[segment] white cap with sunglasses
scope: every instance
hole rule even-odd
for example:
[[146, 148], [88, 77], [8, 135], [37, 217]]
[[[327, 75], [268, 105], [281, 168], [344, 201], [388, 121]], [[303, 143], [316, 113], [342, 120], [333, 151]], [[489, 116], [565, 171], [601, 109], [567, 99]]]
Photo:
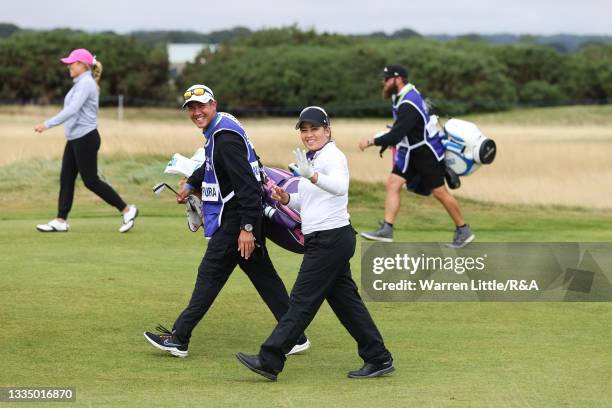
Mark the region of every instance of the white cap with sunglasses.
[[205, 104], [214, 99], [214, 95], [211, 89], [204, 85], [199, 84], [195, 84], [188, 88], [185, 92], [183, 96], [185, 101], [182, 106], [184, 109], [190, 102], [195, 101]]

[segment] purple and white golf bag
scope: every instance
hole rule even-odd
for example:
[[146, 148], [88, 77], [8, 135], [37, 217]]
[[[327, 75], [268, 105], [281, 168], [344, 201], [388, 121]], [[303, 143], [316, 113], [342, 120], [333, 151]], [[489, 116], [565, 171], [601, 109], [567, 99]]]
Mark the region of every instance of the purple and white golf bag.
[[[281, 187], [289, 193], [297, 193], [298, 189], [299, 177], [287, 171], [278, 168], [262, 166], [263, 170], [262, 178], [263, 180], [262, 188], [263, 192], [264, 224], [265, 236], [281, 247], [292, 252], [302, 254], [304, 253], [304, 237], [301, 228], [301, 218], [299, 212], [288, 207], [275, 200], [271, 196], [273, 187], [277, 186]], [[202, 221], [198, 224], [192, 221], [189, 217], [197, 217], [197, 214], [187, 209], [189, 229], [194, 233], [202, 225]], [[201, 207], [204, 204], [193, 194], [190, 198], [197, 199]], [[203, 211], [199, 211], [199, 217], [202, 217]]]
[[281, 187], [288, 193], [297, 193], [298, 189], [299, 177], [295, 176], [290, 172], [277, 168], [263, 166], [263, 171], [265, 175], [263, 186], [264, 196], [265, 233], [267, 238], [283, 248], [292, 252], [304, 254], [304, 237], [301, 228], [301, 218], [300, 213], [271, 198], [272, 187], [277, 186]]
[[[301, 228], [301, 218], [299, 213], [271, 198], [272, 186], [279, 186], [289, 193], [297, 193], [298, 189], [299, 177], [285, 170], [260, 165], [260, 169], [263, 169], [261, 176], [263, 182], [262, 187], [264, 199], [264, 227], [266, 237], [283, 248], [296, 253], [304, 254], [304, 238]], [[185, 157], [177, 153], [171, 159], [164, 172], [168, 174], [178, 174], [188, 178], [194, 170], [204, 162], [204, 149], [200, 148], [191, 159]], [[195, 232], [203, 225], [203, 203], [195, 192], [187, 198], [186, 207], [189, 231]]]

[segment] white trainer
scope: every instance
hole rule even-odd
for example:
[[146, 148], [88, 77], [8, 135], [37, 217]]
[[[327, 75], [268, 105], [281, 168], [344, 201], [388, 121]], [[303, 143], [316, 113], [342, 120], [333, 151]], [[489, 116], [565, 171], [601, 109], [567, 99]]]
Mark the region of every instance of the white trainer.
[[136, 206], [132, 204], [130, 204], [126, 213], [122, 214], [122, 218], [123, 222], [120, 228], [119, 227], [119, 232], [123, 233], [127, 232], [133, 228], [135, 219], [138, 215], [138, 210]]
[[38, 224], [36, 227], [37, 230], [41, 232], [67, 232], [69, 229], [69, 224], [64, 221], [64, 222], [54, 219], [45, 224]]
[[311, 347], [311, 342], [307, 339], [305, 343], [300, 344], [296, 344], [286, 355], [287, 356], [291, 355], [298, 354], [307, 350]]

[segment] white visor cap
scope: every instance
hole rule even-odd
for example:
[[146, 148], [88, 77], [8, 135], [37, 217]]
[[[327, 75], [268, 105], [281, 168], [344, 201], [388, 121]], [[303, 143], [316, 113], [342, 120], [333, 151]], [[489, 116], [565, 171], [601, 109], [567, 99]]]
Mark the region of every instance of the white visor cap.
[[190, 87], [185, 91], [184, 96], [185, 102], [183, 103], [182, 108], [185, 108], [189, 102], [196, 101], [202, 103], [207, 103], [212, 100], [215, 100], [214, 95], [211, 89], [205, 85], [199, 84], [195, 84]]

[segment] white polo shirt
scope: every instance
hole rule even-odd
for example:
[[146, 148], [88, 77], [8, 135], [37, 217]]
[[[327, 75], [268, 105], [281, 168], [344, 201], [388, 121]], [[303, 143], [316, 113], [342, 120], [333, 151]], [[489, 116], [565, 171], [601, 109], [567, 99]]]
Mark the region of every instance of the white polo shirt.
[[299, 211], [301, 215], [303, 233], [308, 234], [313, 232], [333, 229], [345, 226], [350, 223], [347, 208], [348, 204], [349, 172], [346, 157], [337, 147], [332, 140], [324, 146], [321, 150], [317, 151], [311, 161], [318, 176], [317, 183], [313, 184], [310, 180], [301, 177], [298, 186], [298, 192], [290, 195], [288, 206]]

